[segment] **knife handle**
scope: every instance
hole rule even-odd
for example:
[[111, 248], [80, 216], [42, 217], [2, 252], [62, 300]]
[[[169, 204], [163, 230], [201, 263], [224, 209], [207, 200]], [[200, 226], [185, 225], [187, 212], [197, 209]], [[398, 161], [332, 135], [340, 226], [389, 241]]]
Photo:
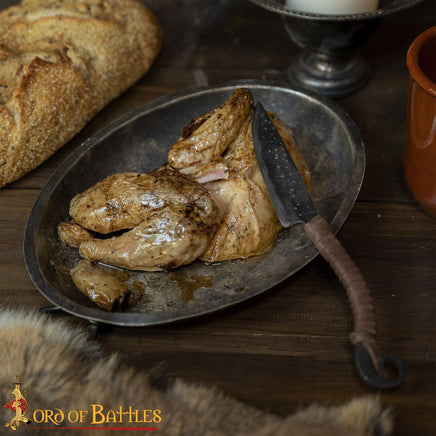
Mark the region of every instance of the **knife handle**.
[[382, 359], [376, 341], [376, 313], [374, 303], [366, 283], [362, 275], [354, 262], [336, 237], [332, 232], [329, 224], [322, 216], [318, 215], [305, 224], [305, 231], [307, 236], [314, 244], [320, 253], [328, 262], [336, 274], [346, 290], [351, 306], [354, 318], [354, 329], [350, 336], [351, 342], [355, 345], [361, 344], [366, 348], [373, 366], [379, 376], [383, 378], [388, 376], [383, 369], [383, 363], [388, 360], [395, 363], [402, 379], [402, 366], [401, 362], [394, 358], [388, 358]]

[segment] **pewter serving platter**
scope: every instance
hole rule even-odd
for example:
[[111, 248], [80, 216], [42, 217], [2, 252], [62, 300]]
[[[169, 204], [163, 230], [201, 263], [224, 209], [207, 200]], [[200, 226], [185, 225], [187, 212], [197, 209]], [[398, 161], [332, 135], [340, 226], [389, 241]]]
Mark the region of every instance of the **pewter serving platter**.
[[122, 171], [149, 172], [166, 162], [168, 149], [177, 139], [183, 127], [192, 119], [222, 104], [237, 87], [245, 87], [251, 90], [255, 100], [261, 100], [266, 109], [274, 111], [290, 127], [311, 171], [313, 200], [318, 210], [331, 224], [333, 231], [337, 232], [352, 208], [361, 186], [365, 163], [363, 143], [355, 125], [348, 115], [336, 104], [307, 92], [276, 83], [261, 81], [240, 81], [217, 87], [193, 89], [162, 98], [138, 108], [112, 123], [80, 145], [56, 171], [41, 192], [31, 212], [25, 233], [24, 252], [28, 272], [40, 292], [53, 304], [68, 313], [97, 322], [126, 326], [143, 326], [166, 323], [207, 314], [246, 300], [266, 291], [291, 276], [314, 258], [318, 253], [305, 235], [301, 224], [282, 231], [272, 250], [261, 256], [209, 265], [200, 260], [171, 272], [144, 272], [115, 270], [111, 271], [128, 284], [132, 291], [130, 307], [124, 312], [107, 312], [97, 307], [76, 289], [69, 276], [69, 270], [80, 260], [76, 250], [63, 246], [57, 236], [56, 227], [59, 222], [68, 219], [69, 202], [72, 197], [110, 174]]

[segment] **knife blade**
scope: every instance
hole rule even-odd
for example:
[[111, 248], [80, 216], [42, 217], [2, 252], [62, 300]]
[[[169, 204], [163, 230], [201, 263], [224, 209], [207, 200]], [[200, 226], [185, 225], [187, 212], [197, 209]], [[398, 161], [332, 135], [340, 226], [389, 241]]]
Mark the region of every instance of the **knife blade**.
[[[252, 127], [252, 137], [255, 154], [271, 199], [272, 204], [282, 225], [288, 227], [303, 222], [306, 235], [314, 244], [320, 253], [328, 262], [337, 275], [347, 292], [354, 318], [354, 328], [349, 340], [356, 346], [355, 355], [356, 365], [360, 375], [369, 384], [378, 388], [391, 388], [399, 386], [404, 378], [404, 369], [401, 361], [394, 357], [381, 357], [376, 341], [376, 319], [374, 303], [363, 277], [354, 262], [332, 232], [328, 223], [317, 211], [301, 176], [286, 146], [274, 124], [260, 102], [258, 102], [254, 111]], [[388, 366], [395, 369], [394, 377], [386, 371]]]
[[291, 156], [278, 131], [260, 102], [256, 106], [253, 118], [253, 127], [252, 131], [254, 150], [273, 205], [279, 220], [284, 227], [289, 227], [299, 222], [308, 222], [318, 214], [306, 188], [303, 180]]

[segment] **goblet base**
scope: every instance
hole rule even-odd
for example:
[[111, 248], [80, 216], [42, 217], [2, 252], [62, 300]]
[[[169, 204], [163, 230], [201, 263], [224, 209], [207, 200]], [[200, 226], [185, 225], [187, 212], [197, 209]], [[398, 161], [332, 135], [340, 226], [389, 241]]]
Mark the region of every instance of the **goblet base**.
[[305, 50], [294, 58], [287, 71], [288, 78], [292, 83], [331, 98], [339, 98], [347, 95], [355, 91], [364, 85], [368, 80], [370, 76], [370, 69], [367, 63], [359, 53], [353, 52], [342, 54], [327, 54], [309, 50]]

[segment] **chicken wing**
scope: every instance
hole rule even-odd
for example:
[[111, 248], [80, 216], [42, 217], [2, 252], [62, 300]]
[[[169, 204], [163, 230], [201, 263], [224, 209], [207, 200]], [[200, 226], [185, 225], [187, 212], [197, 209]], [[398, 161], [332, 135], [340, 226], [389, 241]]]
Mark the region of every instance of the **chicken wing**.
[[209, 114], [203, 115], [194, 120], [183, 130], [180, 138], [171, 148], [168, 154], [168, 162], [172, 167], [180, 169], [213, 161], [220, 157], [237, 136], [240, 131], [242, 126], [252, 111], [253, 99], [251, 93], [247, 90], [243, 88], [238, 88], [220, 108], [212, 110]]

